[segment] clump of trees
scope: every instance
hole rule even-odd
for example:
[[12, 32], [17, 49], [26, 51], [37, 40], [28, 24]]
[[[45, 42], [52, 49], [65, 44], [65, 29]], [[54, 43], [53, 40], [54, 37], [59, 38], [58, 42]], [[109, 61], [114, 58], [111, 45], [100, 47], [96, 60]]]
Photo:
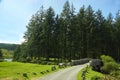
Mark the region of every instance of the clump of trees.
[[1, 48], [0, 49], [0, 62], [4, 61], [3, 60], [3, 54]]
[[55, 13], [52, 7], [50, 7], [46, 10], [44, 10], [43, 6], [38, 10], [36, 14], [33, 15], [29, 22], [27, 26], [27, 31], [26, 31], [24, 36], [25, 40], [26, 41], [19, 46], [18, 46], [14, 53], [14, 60], [19, 61], [24, 60], [22, 61], [26, 61], [39, 60], [44, 59], [48, 61], [52, 58], [57, 61], [59, 62], [66, 61], [70, 61], [73, 59], [77, 59], [89, 57], [90, 58], [97, 58], [101, 55], [104, 54], [112, 56], [118, 61], [120, 60], [120, 35], [119, 37], [120, 31], [120, 17], [119, 12], [117, 13], [115, 18], [114, 19], [111, 13], [110, 13], [107, 18], [104, 17], [101, 10], [95, 11], [93, 10], [91, 6], [86, 7], [84, 6], [81, 7], [78, 13], [76, 13], [74, 6], [69, 4], [68, 0], [64, 5], [63, 10], [59, 15]]
[[0, 47], [0, 60], [3, 56], [2, 51]]

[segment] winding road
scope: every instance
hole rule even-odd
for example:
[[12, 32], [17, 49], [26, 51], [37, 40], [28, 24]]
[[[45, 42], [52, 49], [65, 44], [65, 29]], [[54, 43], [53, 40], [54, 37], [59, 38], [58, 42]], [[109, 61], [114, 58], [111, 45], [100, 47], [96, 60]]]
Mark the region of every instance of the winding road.
[[64, 69], [57, 72], [55, 72], [53, 73], [38, 79], [36, 80], [77, 80], [77, 74], [81, 69], [87, 65], [89, 64], [84, 64], [82, 65], [75, 66], [68, 68]]

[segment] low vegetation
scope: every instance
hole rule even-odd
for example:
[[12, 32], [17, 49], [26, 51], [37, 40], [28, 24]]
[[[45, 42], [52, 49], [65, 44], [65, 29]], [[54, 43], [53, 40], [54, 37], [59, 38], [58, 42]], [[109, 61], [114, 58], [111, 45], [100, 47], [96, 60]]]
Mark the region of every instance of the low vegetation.
[[116, 79], [116, 80], [120, 80], [120, 66], [112, 57], [103, 55], [101, 57], [102, 61], [103, 59], [104, 64], [105, 65], [101, 68], [102, 72], [103, 73]]
[[58, 70], [58, 66], [48, 65], [44, 65], [34, 64], [26, 63], [12, 62], [0, 62], [0, 80], [6, 80], [4, 79], [15, 80], [23, 80], [27, 79], [28, 80], [34, 77], [39, 77], [55, 71]]
[[[91, 66], [87, 68], [87, 72], [85, 74], [85, 78], [88, 80], [100, 80], [98, 79], [103, 80], [120, 80], [120, 66], [112, 57], [104, 55], [103, 56], [102, 54], [101, 59], [103, 62], [103, 66], [101, 66], [100, 70], [97, 70], [100, 72], [96, 72], [98, 71], [93, 69], [93, 65], [97, 65], [99, 64], [98, 61], [98, 59], [95, 59], [94, 64], [93, 64], [93, 62]], [[78, 75], [78, 80], [84, 80], [83, 77], [84, 79], [83, 73], [85, 72], [86, 68], [85, 68], [81, 70]]]
[[[93, 71], [91, 67], [89, 67], [88, 66], [87, 71], [85, 75], [85, 79], [88, 80], [96, 80], [96, 78], [99, 79], [97, 78], [101, 78], [105, 76], [101, 73], [96, 71]], [[77, 80], [83, 80], [83, 75], [82, 77], [84, 70], [85, 72], [86, 68], [84, 68], [78, 73], [77, 78]]]

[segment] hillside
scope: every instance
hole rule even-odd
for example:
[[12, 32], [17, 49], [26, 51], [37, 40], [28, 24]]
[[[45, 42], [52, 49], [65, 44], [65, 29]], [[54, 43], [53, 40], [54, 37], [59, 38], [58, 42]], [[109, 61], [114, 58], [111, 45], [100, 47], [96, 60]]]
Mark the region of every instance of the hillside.
[[15, 50], [18, 45], [19, 44], [12, 44], [4, 43], [0, 43], [0, 48], [10, 50]]

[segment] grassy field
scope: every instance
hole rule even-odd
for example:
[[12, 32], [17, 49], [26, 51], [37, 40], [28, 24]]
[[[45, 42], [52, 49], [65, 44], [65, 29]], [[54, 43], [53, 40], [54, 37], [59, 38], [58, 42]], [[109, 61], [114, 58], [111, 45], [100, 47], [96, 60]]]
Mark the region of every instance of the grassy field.
[[[92, 80], [93, 77], [104, 77], [104, 75], [98, 72], [94, 71], [89, 67], [87, 72], [86, 75], [86, 80]], [[77, 76], [77, 80], [82, 80], [82, 72], [86, 69], [84, 68], [81, 70], [80, 71]]]
[[[51, 67], [54, 65], [44, 65], [34, 64], [26, 63], [12, 62], [0, 62], [0, 80], [29, 80], [34, 77], [39, 77], [47, 74], [53, 72], [52, 70], [51, 72]], [[40, 72], [44, 71], [48, 70], [49, 70], [49, 72], [42, 74]], [[24, 78], [23, 73], [27, 73], [27, 76], [29, 77], [25, 77]]]

